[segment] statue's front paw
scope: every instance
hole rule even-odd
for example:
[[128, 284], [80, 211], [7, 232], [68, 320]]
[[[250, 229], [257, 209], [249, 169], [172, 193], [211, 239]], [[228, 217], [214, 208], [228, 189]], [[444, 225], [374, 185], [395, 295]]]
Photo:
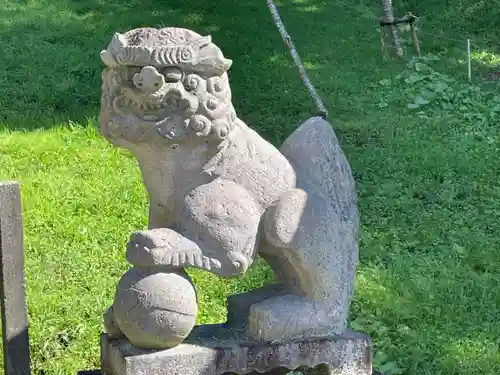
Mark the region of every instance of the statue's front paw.
[[151, 230], [136, 232], [131, 235], [130, 240], [127, 244], [127, 250], [126, 255], [128, 262], [137, 267], [172, 267], [177, 268], [190, 266], [205, 269], [210, 271], [214, 268], [220, 268], [220, 262], [214, 259], [209, 258], [203, 255], [202, 251], [196, 243], [181, 235], [173, 230], [160, 228]]
[[168, 252], [177, 250], [187, 245], [186, 242], [192, 243], [190, 241], [171, 229], [162, 228], [150, 230], [134, 232], [130, 237], [130, 239], [126, 246], [126, 255], [128, 262], [137, 267], [146, 267], [165, 266], [169, 265], [164, 255]]
[[131, 236], [129, 241], [126, 246], [126, 257], [128, 262], [135, 266], [140, 267], [147, 267], [154, 266], [155, 262], [151, 251], [154, 247], [154, 244], [147, 232], [134, 232]]
[[134, 232], [130, 237], [129, 244], [133, 244], [139, 246], [149, 249], [152, 249], [160, 247], [168, 247], [177, 246], [181, 242], [184, 237], [171, 229], [165, 228], [161, 228], [157, 229], [154, 229]]

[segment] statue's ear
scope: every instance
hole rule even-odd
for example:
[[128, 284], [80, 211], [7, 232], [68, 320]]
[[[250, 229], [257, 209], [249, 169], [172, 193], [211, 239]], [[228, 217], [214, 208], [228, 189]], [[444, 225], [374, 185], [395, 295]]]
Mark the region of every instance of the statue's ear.
[[117, 33], [115, 33], [111, 42], [111, 45], [116, 48], [117, 47], [123, 47], [127, 46], [128, 43], [126, 38], [123, 34]]
[[111, 68], [115, 68], [119, 65], [111, 53], [107, 50], [103, 50], [102, 52], [101, 50], [100, 56], [102, 61], [107, 67]]
[[206, 47], [212, 43], [212, 39], [210, 35], [209, 35], [202, 37], [197, 40], [196, 41], [196, 45], [200, 48]]
[[127, 39], [124, 35], [119, 33], [115, 33], [113, 37], [106, 50], [101, 51], [101, 59], [105, 65], [111, 68], [115, 68], [119, 65], [114, 56], [113, 57], [113, 53], [116, 53], [122, 49], [122, 48], [127, 47], [128, 43]]
[[230, 59], [228, 59], [224, 58], [223, 60], [223, 64], [222, 64], [224, 68], [225, 71], [229, 70], [232, 65], [233, 61]]

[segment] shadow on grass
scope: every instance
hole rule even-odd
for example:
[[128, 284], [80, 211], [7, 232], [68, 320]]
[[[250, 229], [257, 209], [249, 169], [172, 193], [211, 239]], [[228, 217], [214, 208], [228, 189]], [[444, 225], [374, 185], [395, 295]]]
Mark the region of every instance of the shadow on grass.
[[[202, 34], [211, 34], [214, 40], [234, 63], [230, 72], [236, 107], [241, 117], [253, 124], [271, 140], [277, 142], [290, 132], [290, 128], [308, 116], [312, 106], [288, 55], [265, 4], [255, 0], [237, 1], [205, 1], [201, 0], [181, 1], [169, 1], [167, 5], [159, 1], [107, 1], [91, 0], [87, 1], [65, 0], [51, 1], [42, 0], [21, 5], [13, 3], [0, 12], [1, 17], [10, 20], [0, 33], [0, 51], [4, 68], [0, 76], [0, 89], [7, 93], [0, 101], [0, 126], [12, 130], [28, 130], [43, 128], [70, 121], [81, 123], [98, 116], [101, 62], [98, 54], [109, 42], [114, 32], [123, 32], [140, 26], [177, 26], [190, 28]], [[315, 22], [308, 16], [320, 10], [326, 2], [308, 1], [309, 6], [286, 3], [282, 10], [291, 26], [301, 20], [307, 23]], [[319, 48], [312, 52], [319, 54], [323, 51]]]

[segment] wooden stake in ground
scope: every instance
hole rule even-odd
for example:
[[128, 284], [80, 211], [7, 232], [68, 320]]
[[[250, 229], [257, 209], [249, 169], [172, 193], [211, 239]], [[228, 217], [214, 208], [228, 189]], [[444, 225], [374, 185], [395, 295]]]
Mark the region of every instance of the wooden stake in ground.
[[416, 54], [419, 58], [421, 56], [421, 52], [419, 43], [416, 32], [415, 25], [416, 24], [414, 24], [417, 19], [417, 17], [410, 12], [405, 18], [407, 19], [410, 26], [411, 31], [412, 35], [412, 38]]
[[385, 27], [387, 26], [391, 27], [392, 26], [394, 27], [399, 24], [408, 24], [411, 30], [413, 43], [415, 50], [416, 56], [421, 56], [420, 46], [418, 40], [414, 23], [419, 18], [409, 12], [406, 16], [400, 19], [394, 20], [390, 23], [382, 19], [380, 21], [380, 30], [381, 48], [382, 56], [385, 57], [385, 41], [384, 43], [385, 35]]
[[396, 55], [399, 57], [403, 57], [404, 53], [401, 45], [397, 31], [397, 27], [394, 24], [394, 16], [392, 4], [392, 0], [381, 0], [382, 12], [382, 18], [387, 24], [389, 28], [393, 43], [396, 51]]
[[0, 300], [2, 319], [2, 326], [4, 361], [4, 370], [6, 375], [30, 375], [30, 356], [25, 288], [23, 241], [20, 192], [19, 184], [15, 182], [0, 183]]
[[385, 51], [385, 29], [384, 25], [381, 24], [380, 27], [380, 34], [381, 50], [381, 54], [384, 59], [385, 59], [386, 56]]

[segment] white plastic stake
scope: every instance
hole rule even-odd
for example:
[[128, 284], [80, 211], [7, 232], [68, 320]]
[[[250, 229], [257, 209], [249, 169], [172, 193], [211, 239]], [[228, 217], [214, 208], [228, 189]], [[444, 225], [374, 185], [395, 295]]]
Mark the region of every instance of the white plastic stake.
[[468, 78], [470, 82], [471, 80], [471, 52], [470, 43], [470, 39], [467, 39], [467, 50], [468, 68]]

